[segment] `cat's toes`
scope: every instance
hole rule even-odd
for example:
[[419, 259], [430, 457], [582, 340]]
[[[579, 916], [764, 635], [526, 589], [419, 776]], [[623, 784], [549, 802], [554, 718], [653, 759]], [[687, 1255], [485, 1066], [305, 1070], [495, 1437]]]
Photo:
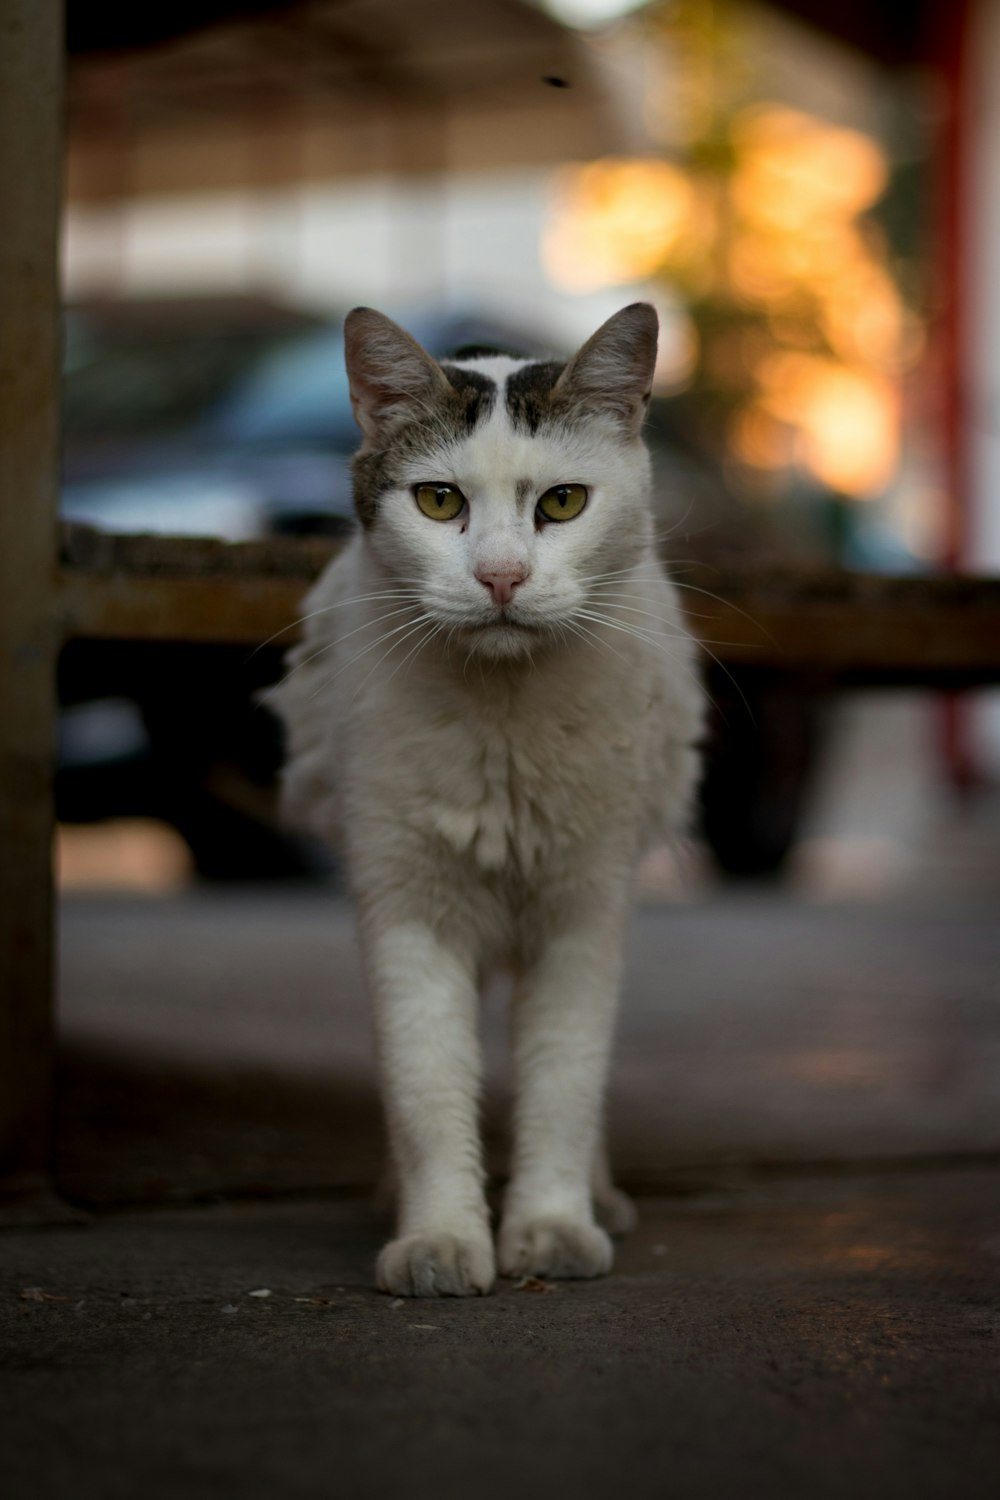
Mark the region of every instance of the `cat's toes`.
[[626, 1235], [635, 1229], [638, 1223], [638, 1212], [632, 1199], [619, 1189], [613, 1187], [594, 1194], [594, 1212], [598, 1222], [609, 1234], [615, 1237]]
[[613, 1250], [608, 1234], [599, 1226], [566, 1218], [553, 1217], [513, 1222], [502, 1227], [499, 1245], [499, 1265], [502, 1274], [512, 1277], [531, 1275], [556, 1279], [589, 1278], [606, 1274], [612, 1266]]
[[377, 1283], [381, 1291], [398, 1296], [430, 1297], [439, 1296], [468, 1296], [488, 1293], [492, 1288], [495, 1276], [493, 1248], [489, 1241], [462, 1237], [444, 1232], [409, 1235], [390, 1242], [381, 1250], [376, 1267]]

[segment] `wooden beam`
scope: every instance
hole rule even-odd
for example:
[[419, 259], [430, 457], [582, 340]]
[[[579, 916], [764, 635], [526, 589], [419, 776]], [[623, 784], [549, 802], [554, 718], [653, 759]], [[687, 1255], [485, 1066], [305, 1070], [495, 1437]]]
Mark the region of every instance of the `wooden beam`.
[[813, 672], [841, 680], [963, 686], [1000, 682], [1000, 579], [959, 576], [886, 576], [817, 569], [769, 568], [715, 573], [709, 586], [715, 599], [687, 589], [682, 598], [693, 613], [690, 626], [724, 662], [777, 670]]
[[110, 536], [72, 525], [62, 526], [62, 563], [59, 617], [64, 638], [117, 639], [257, 645], [279, 631], [290, 644], [296, 635], [289, 627], [301, 612], [298, 603], [337, 548], [331, 542], [310, 538], [279, 538], [235, 544], [200, 538]]
[[61, 187], [61, 92], [62, 6], [59, 0], [0, 0], [0, 200], [3, 204], [3, 230], [0, 234], [0, 1218], [43, 1215], [50, 1158], [53, 1057], [52, 781], [55, 753], [55, 531], [59, 357], [58, 274], [58, 221]]
[[[1000, 681], [1000, 580], [969, 577], [890, 577], [791, 567], [742, 567], [704, 570], [704, 582], [681, 584], [692, 630], [725, 666], [814, 673], [839, 680], [971, 685]], [[304, 593], [337, 548], [333, 542], [282, 537], [237, 545], [202, 539], [108, 536], [68, 526], [63, 535], [60, 614], [65, 637], [257, 645], [274, 634], [290, 644]]]

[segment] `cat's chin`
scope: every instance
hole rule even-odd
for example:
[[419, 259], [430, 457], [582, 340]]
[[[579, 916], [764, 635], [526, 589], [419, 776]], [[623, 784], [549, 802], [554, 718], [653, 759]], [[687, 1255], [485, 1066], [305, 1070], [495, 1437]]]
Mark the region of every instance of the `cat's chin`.
[[462, 632], [461, 641], [469, 654], [493, 660], [515, 660], [529, 657], [541, 640], [542, 632], [535, 628], [505, 620], [468, 629]]

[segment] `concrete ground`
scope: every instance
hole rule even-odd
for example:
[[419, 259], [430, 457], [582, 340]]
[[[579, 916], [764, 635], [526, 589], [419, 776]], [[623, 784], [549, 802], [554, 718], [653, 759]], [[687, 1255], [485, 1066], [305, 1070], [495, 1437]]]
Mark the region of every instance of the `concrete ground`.
[[[63, 926], [63, 1092], [59, 1173], [64, 1192], [96, 1211], [89, 1227], [0, 1235], [0, 1466], [5, 1500], [185, 1496], [547, 1496], [560, 1486], [589, 1497], [623, 1485], [635, 1496], [992, 1496], [1000, 1473], [1000, 1012], [1000, 939], [992, 901], [819, 906], [749, 892], [645, 909], [637, 918], [610, 1106], [620, 1172], [639, 1196], [642, 1221], [608, 1280], [537, 1291], [502, 1282], [496, 1296], [473, 1302], [395, 1302], [372, 1290], [372, 1263], [385, 1227], [370, 1208], [380, 1133], [349, 916], [328, 894], [255, 892], [67, 902]], [[504, 1098], [499, 1005], [487, 1014], [493, 1120]]]
[[1000, 1245], [1000, 1170], [985, 1167], [761, 1180], [642, 1202], [643, 1222], [608, 1280], [531, 1292], [503, 1282], [497, 1296], [473, 1301], [393, 1301], [370, 1289], [378, 1229], [353, 1197], [119, 1212], [86, 1229], [0, 1238], [0, 1415], [3, 1493], [8, 1500], [75, 1495], [110, 1500], [245, 1497], [484, 1497], [626, 1494], [639, 1497], [881, 1497], [993, 1497], [1000, 1472], [1000, 1328], [996, 1276]]
[[[365, 1008], [349, 911], [325, 890], [187, 891], [160, 897], [72, 895], [63, 906], [58, 1179], [65, 1196], [91, 1211], [87, 1226], [0, 1234], [0, 1494], [4, 1500], [372, 1497], [629, 1496], [849, 1500], [996, 1495], [1000, 1473], [1000, 849], [996, 805], [979, 804], [903, 854], [868, 808], [833, 853], [818, 836], [805, 866], [784, 892], [699, 888], [686, 900], [669, 899], [668, 872], [653, 870], [633, 930], [609, 1109], [618, 1175], [638, 1196], [642, 1221], [607, 1280], [534, 1289], [503, 1281], [490, 1299], [404, 1303], [373, 1291], [372, 1262], [386, 1228], [370, 1204], [382, 1148]], [[502, 995], [486, 1004], [490, 1161], [502, 1169], [505, 1082]]]

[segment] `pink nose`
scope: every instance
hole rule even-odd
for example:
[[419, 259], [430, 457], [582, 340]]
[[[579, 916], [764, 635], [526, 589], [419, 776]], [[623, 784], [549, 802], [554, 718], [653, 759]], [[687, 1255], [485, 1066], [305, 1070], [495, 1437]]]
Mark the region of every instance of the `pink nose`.
[[514, 589], [527, 578], [527, 571], [519, 571], [493, 572], [477, 571], [476, 576], [481, 583], [489, 589], [496, 604], [502, 606], [509, 604], [512, 598]]

